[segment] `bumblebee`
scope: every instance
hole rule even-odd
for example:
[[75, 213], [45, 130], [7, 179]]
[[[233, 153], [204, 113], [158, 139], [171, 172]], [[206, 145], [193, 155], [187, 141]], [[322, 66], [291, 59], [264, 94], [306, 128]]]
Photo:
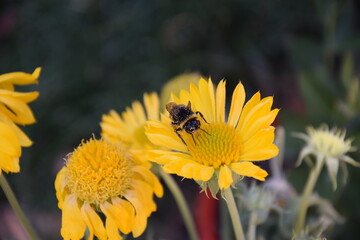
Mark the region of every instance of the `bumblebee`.
[[191, 135], [194, 142], [196, 146], [196, 143], [193, 134], [195, 132], [200, 129], [201, 130], [210, 135], [209, 133], [208, 133], [204, 130], [200, 128], [201, 126], [200, 120], [198, 119], [198, 115], [207, 123], [208, 123], [205, 119], [202, 113], [198, 111], [194, 112], [192, 111], [191, 106], [191, 102], [189, 101], [187, 105], [187, 106], [183, 104], [177, 104], [173, 102], [167, 103], [166, 108], [169, 113], [171, 120], [172, 120], [171, 125], [173, 126], [174, 130], [177, 135], [185, 145], [187, 145], [182, 137], [178, 132], [183, 130], [187, 133]]

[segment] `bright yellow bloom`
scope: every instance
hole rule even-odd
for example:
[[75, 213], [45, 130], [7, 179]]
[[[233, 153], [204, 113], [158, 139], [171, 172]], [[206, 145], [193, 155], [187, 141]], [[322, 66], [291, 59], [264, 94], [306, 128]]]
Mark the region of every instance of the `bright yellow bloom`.
[[189, 91], [182, 90], [179, 97], [172, 96], [174, 103], [187, 105], [190, 100], [193, 112], [198, 111], [202, 113], [207, 123], [199, 116], [197, 117], [201, 122], [201, 127], [191, 135], [182, 130], [178, 132], [186, 143], [185, 145], [174, 131], [169, 117], [163, 116], [161, 121], [149, 121], [147, 126], [146, 133], [148, 137], [154, 144], [175, 150], [151, 150], [149, 154], [151, 160], [161, 164], [167, 173], [174, 173], [180, 176], [197, 180], [204, 188], [204, 184], [214, 190], [212, 183], [216, 184], [216, 188], [225, 189], [237, 181], [239, 177], [246, 176], [262, 180], [269, 174], [251, 162], [269, 159], [278, 154], [278, 148], [273, 144], [274, 138], [274, 128], [270, 124], [274, 121], [279, 109], [271, 109], [273, 102], [273, 97], [268, 97], [261, 99], [259, 92], [254, 95], [246, 104], [244, 86], [240, 82], [233, 92], [229, 115], [226, 121], [225, 116], [225, 81], [221, 81], [215, 90], [212, 82], [201, 79], [197, 85], [191, 84]]
[[303, 159], [309, 155], [316, 155], [316, 161], [325, 161], [329, 175], [332, 181], [334, 191], [337, 187], [337, 175], [339, 167], [341, 164], [344, 171], [344, 183], [347, 177], [347, 172], [345, 162], [357, 167], [360, 167], [360, 163], [356, 161], [347, 155], [346, 154], [351, 151], [355, 151], [355, 147], [351, 147], [352, 140], [350, 139], [345, 140], [345, 136], [346, 134], [345, 130], [334, 128], [330, 129], [327, 125], [323, 124], [323, 125], [316, 129], [310, 125], [307, 129], [307, 135], [302, 133], [295, 134], [300, 138], [306, 141], [307, 145], [301, 150], [297, 164], [300, 165]]
[[[94, 235], [101, 240], [105, 240], [109, 239], [114, 240], [123, 239], [119, 232], [126, 234], [132, 233], [134, 237], [140, 236], [145, 230], [147, 223], [147, 219], [152, 212], [156, 210], [156, 206], [153, 200], [153, 192], [158, 196], [162, 196], [162, 189], [158, 180], [148, 167], [140, 163], [119, 144], [114, 144], [104, 140], [89, 139], [91, 140], [81, 143], [79, 147], [72, 153], [68, 155], [65, 166], [61, 169], [56, 178], [55, 185], [59, 208], [62, 209], [62, 224], [61, 235], [66, 240], [77, 240], [83, 238], [87, 226], [90, 233], [89, 239], [93, 239]], [[100, 216], [105, 215], [105, 224]]]
[[156, 93], [149, 93], [151, 94], [144, 93], [144, 102], [145, 110], [142, 104], [138, 101], [133, 102], [132, 107], [127, 107], [126, 110], [119, 115], [115, 110], [111, 110], [109, 114], [103, 115], [100, 125], [102, 130], [101, 135], [104, 139], [108, 140], [114, 143], [121, 143], [129, 148], [130, 152], [138, 156], [137, 157], [150, 165], [147, 161], [146, 151], [155, 147], [148, 139], [145, 133], [145, 125], [147, 120], [160, 120], [160, 109], [159, 98]]
[[14, 85], [27, 85], [36, 83], [41, 72], [41, 68], [38, 68], [31, 74], [20, 72], [16, 72], [0, 75], [0, 171], [11, 172], [20, 172], [19, 159], [21, 155], [21, 147], [27, 147], [32, 145], [32, 141], [27, 136], [17, 125], [26, 125], [34, 123], [35, 119], [31, 110], [28, 104], [36, 99], [39, 95], [39, 93], [35, 91], [33, 92], [23, 93], [15, 91]]

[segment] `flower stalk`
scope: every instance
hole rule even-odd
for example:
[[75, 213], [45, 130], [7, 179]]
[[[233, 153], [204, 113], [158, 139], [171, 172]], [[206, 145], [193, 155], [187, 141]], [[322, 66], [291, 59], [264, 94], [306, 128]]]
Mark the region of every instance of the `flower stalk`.
[[191, 240], [199, 240], [197, 231], [196, 230], [194, 221], [189, 208], [183, 195], [179, 187], [171, 176], [163, 171], [163, 170], [159, 169], [159, 171], [160, 175], [168, 187], [172, 194], [178, 206], [183, 219]]
[[223, 190], [224, 195], [228, 209], [232, 222], [235, 234], [236, 240], [243, 240], [245, 239], [243, 229], [241, 223], [239, 211], [238, 211], [231, 188], [230, 187]]
[[27, 233], [31, 240], [35, 240], [39, 239], [39, 238], [27, 219], [18, 202], [9, 184], [4, 175], [5, 174], [0, 174], [0, 185], [4, 192], [11, 206], [20, 222]]
[[[312, 194], [318, 178], [322, 169], [324, 162], [322, 159], [317, 159], [315, 167], [311, 170], [309, 177], [308, 177], [306, 185], [304, 189], [300, 203], [300, 206], [297, 218], [295, 224], [295, 235], [299, 235], [301, 231], [304, 227], [305, 223], [307, 210], [308, 208], [309, 200]], [[316, 157], [319, 158], [319, 156]]]
[[256, 235], [257, 219], [257, 212], [256, 210], [252, 210], [250, 214], [249, 224], [247, 232], [247, 239], [250, 240], [256, 240]]

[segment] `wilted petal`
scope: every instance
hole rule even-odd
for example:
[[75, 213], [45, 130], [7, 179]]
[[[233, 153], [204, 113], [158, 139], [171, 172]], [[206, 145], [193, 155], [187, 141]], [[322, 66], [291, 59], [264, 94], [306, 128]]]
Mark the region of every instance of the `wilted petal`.
[[336, 190], [337, 186], [337, 175], [339, 167], [339, 160], [335, 158], [327, 157], [326, 158], [326, 162], [327, 168], [331, 181], [332, 181], [333, 189]]

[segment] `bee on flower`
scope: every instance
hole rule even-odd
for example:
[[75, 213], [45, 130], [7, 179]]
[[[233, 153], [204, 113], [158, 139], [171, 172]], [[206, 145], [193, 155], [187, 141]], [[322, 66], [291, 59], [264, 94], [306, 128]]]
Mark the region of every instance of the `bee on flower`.
[[192, 111], [191, 117], [181, 120], [181, 116], [175, 116], [169, 107], [170, 116], [162, 115], [162, 121], [150, 120], [146, 128], [146, 133], [151, 142], [156, 145], [167, 148], [169, 150], [149, 150], [150, 160], [159, 163], [167, 173], [173, 173], [186, 178], [194, 179], [204, 188], [209, 187], [214, 197], [218, 190], [228, 188], [244, 176], [251, 177], [263, 181], [268, 173], [253, 163], [257, 161], [270, 159], [278, 154], [278, 148], [273, 144], [275, 127], [271, 126], [279, 110], [271, 109], [273, 102], [273, 97], [261, 98], [260, 93], [257, 93], [245, 104], [245, 91], [243, 86], [240, 82], [234, 91], [228, 117], [225, 116], [225, 81], [221, 81], [215, 90], [212, 80], [201, 79], [197, 85], [190, 84], [190, 91], [182, 90], [178, 96], [172, 95], [172, 106], [183, 106], [184, 110]]

